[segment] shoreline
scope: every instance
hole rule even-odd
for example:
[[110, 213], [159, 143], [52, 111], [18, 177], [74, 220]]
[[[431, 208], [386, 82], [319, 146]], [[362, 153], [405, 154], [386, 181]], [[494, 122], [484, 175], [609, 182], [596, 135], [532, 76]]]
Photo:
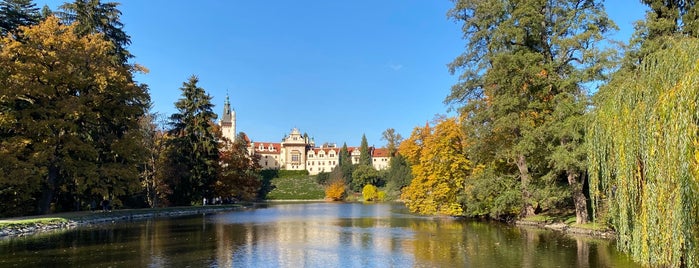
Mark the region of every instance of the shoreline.
[[[116, 210], [105, 212], [100, 211], [84, 212], [76, 212], [44, 215], [13, 218], [0, 219], [0, 240], [17, 237], [29, 236], [42, 233], [65, 231], [80, 227], [109, 223], [182, 216], [248, 209], [267, 203], [280, 203], [323, 202], [328, 200], [266, 200], [266, 202], [226, 205], [218, 205], [183, 207], [154, 208], [138, 209]], [[537, 221], [522, 219], [509, 223], [514, 226], [521, 227], [530, 227], [559, 232], [568, 235], [578, 235], [611, 240], [616, 237], [616, 233], [609, 229], [594, 229], [572, 226], [563, 222]]]
[[525, 220], [517, 220], [512, 224], [519, 227], [533, 227], [541, 229], [550, 230], [560, 232], [567, 235], [580, 235], [587, 236], [595, 238], [606, 239], [612, 240], [616, 238], [616, 232], [610, 229], [599, 230], [572, 226], [568, 224], [561, 222], [541, 222]]
[[67, 230], [79, 227], [108, 223], [143, 220], [148, 219], [193, 215], [245, 209], [257, 206], [253, 204], [252, 206], [236, 204], [234, 205], [217, 205], [190, 207], [185, 207], [118, 210], [108, 211], [107, 212], [99, 211], [44, 215], [14, 218], [0, 219], [0, 239], [28, 236], [43, 233]]

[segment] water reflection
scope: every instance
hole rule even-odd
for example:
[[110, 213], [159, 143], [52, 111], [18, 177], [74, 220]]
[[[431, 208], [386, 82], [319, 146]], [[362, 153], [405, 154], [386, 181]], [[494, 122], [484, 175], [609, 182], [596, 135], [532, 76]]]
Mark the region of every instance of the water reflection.
[[376, 204], [372, 205], [325, 203], [308, 203], [304, 204], [274, 204], [267, 208], [209, 215], [106, 225], [79, 229], [65, 233], [12, 239], [0, 241], [0, 267], [72, 267], [76, 266], [163, 267], [183, 266], [200, 267], [446, 267], [637, 267], [624, 256], [620, 255], [609, 241], [567, 236], [554, 232], [488, 223], [409, 215], [399, 204]]

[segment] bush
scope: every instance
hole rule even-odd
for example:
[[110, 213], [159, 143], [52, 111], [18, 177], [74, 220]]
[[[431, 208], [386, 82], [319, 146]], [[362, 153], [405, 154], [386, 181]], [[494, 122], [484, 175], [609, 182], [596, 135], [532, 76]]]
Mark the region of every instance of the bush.
[[371, 184], [368, 184], [363, 187], [362, 192], [363, 199], [368, 202], [371, 201], [378, 201], [379, 198], [378, 191], [377, 187]]
[[339, 201], [344, 199], [345, 190], [346, 188], [344, 182], [341, 180], [335, 180], [326, 188], [325, 192], [326, 194], [326, 198], [335, 201]]

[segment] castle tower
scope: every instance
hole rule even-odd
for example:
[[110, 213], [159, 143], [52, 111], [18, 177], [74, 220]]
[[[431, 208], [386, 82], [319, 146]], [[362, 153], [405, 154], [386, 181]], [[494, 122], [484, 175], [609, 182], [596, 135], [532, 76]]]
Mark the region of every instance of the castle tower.
[[235, 111], [230, 107], [229, 96], [227, 95], [224, 103], [222, 119], [220, 120], [220, 124], [223, 137], [228, 138], [231, 142], [235, 142], [236, 133], [236, 120]]

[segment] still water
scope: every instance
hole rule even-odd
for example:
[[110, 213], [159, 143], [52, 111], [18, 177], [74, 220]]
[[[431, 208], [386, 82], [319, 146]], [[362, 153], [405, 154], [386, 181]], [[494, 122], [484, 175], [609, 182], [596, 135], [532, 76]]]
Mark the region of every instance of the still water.
[[81, 228], [58, 234], [43, 234], [22, 238], [0, 240], [0, 267], [424, 267], [638, 267], [625, 256], [616, 251], [612, 242], [581, 237], [573, 237], [550, 231], [447, 218], [417, 216], [409, 214], [401, 204], [313, 203], [273, 204], [263, 208], [214, 214], [112, 224]]

